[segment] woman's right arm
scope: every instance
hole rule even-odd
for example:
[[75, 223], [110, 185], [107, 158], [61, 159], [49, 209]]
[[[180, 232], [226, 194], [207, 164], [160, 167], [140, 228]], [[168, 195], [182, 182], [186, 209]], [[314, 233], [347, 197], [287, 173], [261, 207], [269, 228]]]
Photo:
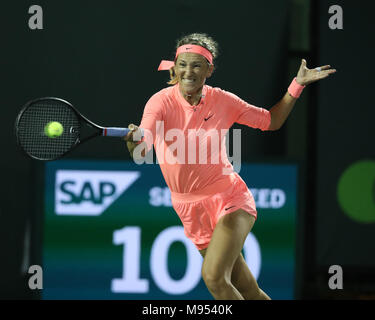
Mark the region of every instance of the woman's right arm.
[[124, 139], [127, 143], [127, 147], [133, 159], [136, 160], [144, 158], [147, 153], [152, 149], [152, 145], [156, 136], [156, 123], [163, 120], [163, 98], [160, 93], [156, 93], [149, 99], [145, 106], [143, 114], [141, 123], [139, 127], [133, 124], [131, 124], [127, 127], [131, 130]]

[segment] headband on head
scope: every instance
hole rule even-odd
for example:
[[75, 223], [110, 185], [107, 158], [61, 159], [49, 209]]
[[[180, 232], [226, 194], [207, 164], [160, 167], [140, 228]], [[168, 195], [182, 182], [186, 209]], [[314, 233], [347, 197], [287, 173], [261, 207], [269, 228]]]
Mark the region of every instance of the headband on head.
[[[180, 53], [190, 52], [191, 53], [196, 53], [201, 55], [207, 59], [210, 64], [213, 64], [213, 58], [211, 52], [205, 48], [201, 46], [197, 45], [188, 44], [186, 45], [179, 46], [176, 52], [175, 61]], [[168, 70], [174, 66], [175, 62], [174, 61], [162, 60], [158, 68], [158, 71], [163, 70]]]

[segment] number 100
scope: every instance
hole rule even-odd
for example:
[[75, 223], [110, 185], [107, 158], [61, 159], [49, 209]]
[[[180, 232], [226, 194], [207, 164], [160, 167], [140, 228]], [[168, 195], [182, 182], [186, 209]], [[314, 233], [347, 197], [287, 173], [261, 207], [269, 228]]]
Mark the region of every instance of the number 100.
[[[151, 249], [150, 264], [150, 269], [152, 277], [159, 289], [168, 294], [174, 295], [185, 294], [194, 289], [198, 284], [201, 278], [201, 268], [203, 260], [198, 251], [188, 238], [187, 239], [181, 226], [172, 226], [165, 229], [156, 236]], [[149, 293], [149, 280], [140, 278], [141, 237], [141, 228], [138, 226], [127, 226], [122, 229], [114, 231], [113, 238], [114, 245], [124, 245], [123, 255], [122, 278], [112, 279], [111, 287], [111, 291], [115, 293]], [[168, 271], [168, 254], [170, 246], [176, 241], [180, 241], [185, 246], [187, 255], [187, 264], [184, 276], [178, 280], [172, 278]], [[244, 256], [247, 263], [255, 278], [257, 279], [259, 275], [261, 264], [261, 259], [260, 248], [257, 240], [251, 232], [247, 238], [244, 245]]]

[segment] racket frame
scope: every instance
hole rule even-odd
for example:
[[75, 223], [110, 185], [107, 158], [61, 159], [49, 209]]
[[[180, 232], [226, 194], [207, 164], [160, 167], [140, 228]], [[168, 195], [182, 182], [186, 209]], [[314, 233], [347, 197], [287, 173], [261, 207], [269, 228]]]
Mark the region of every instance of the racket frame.
[[[15, 132], [17, 143], [25, 154], [30, 157], [36, 160], [48, 161], [52, 161], [60, 159], [77, 147], [79, 145], [95, 137], [102, 135], [104, 131], [105, 127], [100, 126], [88, 119], [84, 116], [69, 102], [63, 99], [55, 97], [43, 97], [28, 101], [22, 108], [17, 117], [15, 123]], [[92, 128], [96, 130], [94, 133], [82, 139], [78, 137], [72, 146], [68, 150], [57, 157], [49, 159], [44, 158], [40, 158], [26, 152], [21, 143], [19, 138], [18, 129], [20, 120], [25, 111], [33, 104], [40, 101], [44, 101], [45, 100], [53, 100], [58, 101], [66, 105], [71, 108], [71, 109], [76, 115], [79, 121], [79, 122], [83, 121]]]

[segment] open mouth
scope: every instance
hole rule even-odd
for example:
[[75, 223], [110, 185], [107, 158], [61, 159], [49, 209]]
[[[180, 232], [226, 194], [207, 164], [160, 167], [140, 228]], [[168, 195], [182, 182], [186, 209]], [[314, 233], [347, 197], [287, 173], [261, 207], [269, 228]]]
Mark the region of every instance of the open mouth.
[[196, 81], [193, 79], [182, 79], [183, 83], [188, 84], [192, 84]]

